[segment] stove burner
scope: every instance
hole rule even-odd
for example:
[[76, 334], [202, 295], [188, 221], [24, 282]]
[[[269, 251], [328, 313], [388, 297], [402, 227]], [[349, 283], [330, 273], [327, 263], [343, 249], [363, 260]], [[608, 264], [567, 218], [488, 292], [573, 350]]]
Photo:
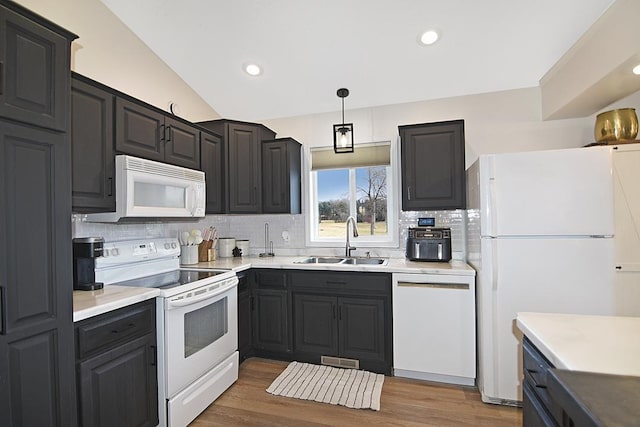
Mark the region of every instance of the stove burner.
[[169, 272], [155, 275], [140, 277], [140, 278], [114, 283], [113, 285], [149, 288], [168, 289], [177, 288], [181, 286], [201, 280], [213, 277], [228, 272], [226, 271], [210, 271], [188, 270], [175, 270]]

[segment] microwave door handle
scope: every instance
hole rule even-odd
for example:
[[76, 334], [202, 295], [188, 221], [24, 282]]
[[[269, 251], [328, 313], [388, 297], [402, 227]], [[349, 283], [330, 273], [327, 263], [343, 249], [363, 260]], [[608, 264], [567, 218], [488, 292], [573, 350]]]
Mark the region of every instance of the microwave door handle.
[[187, 193], [187, 208], [192, 216], [195, 215], [196, 197], [196, 192], [192, 186], [189, 186]]

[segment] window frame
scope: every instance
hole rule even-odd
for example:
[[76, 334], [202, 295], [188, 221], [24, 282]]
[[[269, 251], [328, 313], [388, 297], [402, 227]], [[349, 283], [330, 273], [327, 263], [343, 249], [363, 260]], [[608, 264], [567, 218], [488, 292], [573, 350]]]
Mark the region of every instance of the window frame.
[[[390, 163], [387, 167], [387, 236], [369, 236], [361, 232], [358, 238], [351, 237], [350, 240], [353, 245], [359, 248], [370, 248], [374, 247], [397, 248], [399, 236], [398, 222], [400, 206], [400, 200], [397, 196], [399, 192], [399, 169], [397, 165], [397, 145], [386, 141], [390, 148]], [[305, 164], [304, 169], [306, 178], [306, 190], [304, 194], [304, 203], [308, 213], [305, 217], [305, 242], [307, 247], [343, 248], [346, 238], [346, 229], [345, 236], [328, 238], [317, 237], [316, 224], [318, 224], [317, 173], [311, 170], [311, 147], [306, 147]], [[351, 199], [349, 204], [355, 204], [357, 200], [357, 189], [350, 189]], [[356, 166], [351, 168], [343, 167], [337, 169], [348, 169], [350, 177], [354, 174], [353, 178], [355, 182], [355, 169], [363, 166]], [[326, 147], [312, 147], [316, 149], [321, 149]]]

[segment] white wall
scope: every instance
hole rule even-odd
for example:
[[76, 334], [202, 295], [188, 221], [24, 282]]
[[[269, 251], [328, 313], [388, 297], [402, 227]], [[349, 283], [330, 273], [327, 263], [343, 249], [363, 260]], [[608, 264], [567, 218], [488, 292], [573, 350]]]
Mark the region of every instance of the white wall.
[[[541, 120], [541, 102], [539, 87], [419, 102], [345, 111], [345, 122], [354, 122], [354, 135], [355, 143], [390, 140], [397, 141], [398, 125], [422, 123], [458, 119], [465, 119], [466, 161], [467, 167], [481, 154], [579, 147], [594, 142], [593, 130], [595, 116], [577, 119], [546, 121]], [[311, 146], [332, 146], [332, 124], [341, 122], [341, 112], [288, 118], [265, 121], [265, 125], [277, 132], [278, 136], [291, 136], [303, 144]], [[633, 107], [640, 111], [640, 91], [615, 104], [610, 108]], [[345, 102], [348, 106], [348, 97]]]
[[[178, 103], [179, 108], [178, 115], [190, 121], [198, 121], [219, 118], [219, 114], [196, 93], [133, 33], [103, 4], [98, 0], [16, 0], [20, 4], [80, 36], [72, 45], [72, 70], [144, 101], [166, 111], [170, 102]], [[194, 67], [198, 63], [194, 58]]]

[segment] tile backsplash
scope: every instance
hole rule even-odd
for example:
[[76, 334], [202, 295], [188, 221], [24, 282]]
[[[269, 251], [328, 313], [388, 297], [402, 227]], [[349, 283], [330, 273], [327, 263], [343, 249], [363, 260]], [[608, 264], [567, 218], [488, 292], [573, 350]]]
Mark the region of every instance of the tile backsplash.
[[[219, 237], [233, 237], [237, 239], [246, 239], [250, 241], [250, 255], [257, 255], [265, 251], [265, 224], [269, 225], [269, 240], [273, 242], [274, 252], [278, 255], [298, 255], [307, 254], [309, 250], [305, 245], [305, 220], [303, 215], [209, 215], [197, 221], [161, 221], [133, 222], [113, 224], [86, 222], [86, 215], [76, 213], [71, 217], [73, 237], [101, 236], [107, 241], [125, 240], [146, 237], [176, 237], [180, 231], [188, 231], [194, 228], [203, 229], [213, 225], [217, 228]], [[375, 251], [375, 256], [403, 257], [408, 226], [416, 226], [419, 217], [435, 217], [436, 226], [450, 227], [452, 231], [452, 254], [454, 259], [464, 259], [466, 254], [465, 245], [465, 235], [466, 213], [463, 209], [451, 211], [421, 211], [401, 212], [399, 218], [399, 246], [395, 248], [380, 248]], [[314, 248], [314, 253], [322, 254], [323, 249]]]

